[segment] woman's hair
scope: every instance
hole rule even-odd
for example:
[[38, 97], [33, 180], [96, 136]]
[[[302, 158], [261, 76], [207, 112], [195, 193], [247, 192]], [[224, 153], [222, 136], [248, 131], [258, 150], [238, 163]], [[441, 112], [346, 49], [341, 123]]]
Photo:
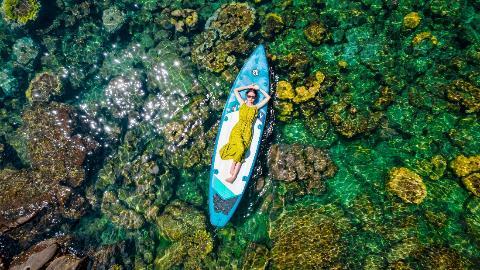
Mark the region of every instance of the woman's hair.
[[254, 93], [256, 98], [257, 96], [257, 94], [255, 90], [253, 89], [249, 89], [246, 93], [247, 96], [249, 93]]

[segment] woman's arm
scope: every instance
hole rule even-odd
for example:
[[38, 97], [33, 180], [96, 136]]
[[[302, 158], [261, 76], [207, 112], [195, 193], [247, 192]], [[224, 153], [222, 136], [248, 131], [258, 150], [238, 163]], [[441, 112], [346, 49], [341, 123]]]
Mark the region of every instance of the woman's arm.
[[234, 89], [234, 93], [236, 98], [240, 105], [244, 103], [245, 102], [241, 97], [239, 93], [240, 90], [244, 90], [252, 87], [252, 85], [248, 85], [250, 86], [242, 86]]
[[255, 105], [259, 110], [262, 107], [267, 104], [271, 97], [271, 96], [262, 89], [258, 87], [258, 89], [265, 97], [261, 102]]

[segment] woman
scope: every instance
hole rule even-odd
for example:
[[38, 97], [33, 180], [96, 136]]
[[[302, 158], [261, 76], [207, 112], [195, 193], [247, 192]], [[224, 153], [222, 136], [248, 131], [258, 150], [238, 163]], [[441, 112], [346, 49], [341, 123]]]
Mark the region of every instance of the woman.
[[[267, 104], [271, 97], [256, 84], [252, 84], [252, 85], [240, 87], [234, 89], [235, 96], [240, 105], [239, 112], [239, 121], [236, 123], [231, 132], [228, 143], [220, 149], [220, 157], [224, 160], [232, 159], [233, 161], [230, 170], [231, 177], [225, 179], [228, 183], [233, 183], [237, 176], [242, 164], [245, 152], [249, 149], [252, 136], [252, 125], [256, 119], [258, 110], [266, 104]], [[259, 104], [254, 104], [257, 94], [256, 90], [261, 91], [265, 98]], [[246, 96], [246, 100], [243, 100], [239, 93], [239, 91], [248, 89]]]

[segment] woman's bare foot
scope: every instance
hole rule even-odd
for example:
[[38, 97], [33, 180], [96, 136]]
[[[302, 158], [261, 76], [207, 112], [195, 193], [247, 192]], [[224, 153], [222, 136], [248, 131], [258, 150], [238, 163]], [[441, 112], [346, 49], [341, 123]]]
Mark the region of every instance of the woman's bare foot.
[[232, 176], [224, 180], [227, 182], [232, 183], [234, 182], [236, 177]]

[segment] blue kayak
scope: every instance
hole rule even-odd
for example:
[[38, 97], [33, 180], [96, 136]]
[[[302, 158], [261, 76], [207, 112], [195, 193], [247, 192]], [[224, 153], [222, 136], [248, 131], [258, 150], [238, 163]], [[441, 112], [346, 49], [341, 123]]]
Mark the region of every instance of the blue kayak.
[[[239, 204], [248, 183], [251, 177], [257, 156], [265, 124], [268, 104], [259, 109], [257, 117], [252, 127], [252, 139], [250, 147], [245, 154], [245, 160], [241, 167], [237, 177], [233, 183], [226, 182], [225, 179], [231, 176], [229, 172], [232, 160], [222, 160], [219, 153], [220, 148], [228, 142], [229, 136], [234, 126], [238, 121], [239, 115], [239, 104], [235, 97], [233, 89], [238, 87], [256, 84], [266, 92], [269, 93], [269, 70], [264, 45], [259, 45], [249, 57], [237, 76], [230, 90], [229, 96], [223, 111], [219, 129], [217, 134], [210, 173], [209, 190], [209, 206], [210, 220], [211, 224], [217, 227], [223, 227], [229, 221]], [[257, 91], [257, 103], [264, 98], [260, 91]], [[245, 99], [246, 91], [239, 92], [244, 100]]]

